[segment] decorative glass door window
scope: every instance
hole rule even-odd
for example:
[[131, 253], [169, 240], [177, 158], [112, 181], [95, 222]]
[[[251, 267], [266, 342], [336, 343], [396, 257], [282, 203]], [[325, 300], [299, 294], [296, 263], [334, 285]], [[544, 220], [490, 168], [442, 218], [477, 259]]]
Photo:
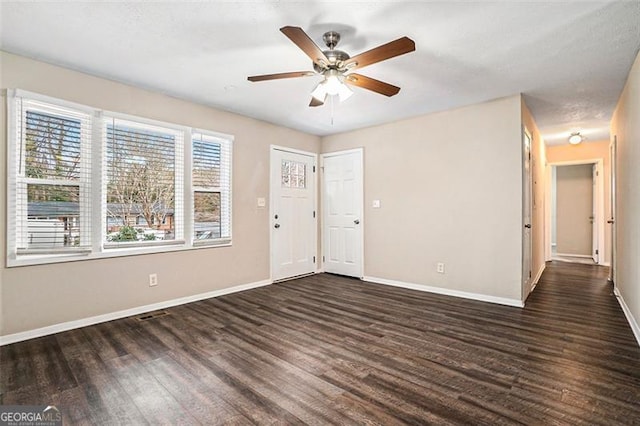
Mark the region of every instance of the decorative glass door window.
[[306, 189], [306, 164], [300, 162], [285, 160], [282, 161], [281, 176], [281, 183], [283, 188]]

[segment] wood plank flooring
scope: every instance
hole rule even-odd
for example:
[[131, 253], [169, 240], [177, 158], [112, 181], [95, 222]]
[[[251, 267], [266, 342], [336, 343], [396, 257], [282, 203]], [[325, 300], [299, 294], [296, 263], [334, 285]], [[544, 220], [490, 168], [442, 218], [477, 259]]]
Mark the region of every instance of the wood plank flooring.
[[326, 274], [318, 275], [168, 309], [169, 314], [145, 321], [128, 318], [10, 345], [0, 348], [0, 404], [53, 404], [62, 410], [66, 424], [467, 424], [589, 425], [640, 424], [640, 350], [606, 279], [607, 269], [596, 266], [551, 262], [524, 309], [514, 308], [379, 285]]

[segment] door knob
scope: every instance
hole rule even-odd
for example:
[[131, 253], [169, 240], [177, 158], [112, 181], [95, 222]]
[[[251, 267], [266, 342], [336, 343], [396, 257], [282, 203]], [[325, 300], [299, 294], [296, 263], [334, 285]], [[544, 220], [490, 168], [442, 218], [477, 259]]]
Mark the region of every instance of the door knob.
[[358, 225], [360, 223], [359, 219], [355, 219], [357, 220], [354, 220], [354, 224]]
[[612, 219], [610, 220], [608, 220], [607, 223], [609, 224], [613, 224], [616, 222]]
[[278, 229], [280, 226], [280, 224], [276, 223], [274, 226], [274, 228]]
[[525, 224], [524, 227], [530, 229], [531, 229], [532, 225], [531, 227], [531, 224]]

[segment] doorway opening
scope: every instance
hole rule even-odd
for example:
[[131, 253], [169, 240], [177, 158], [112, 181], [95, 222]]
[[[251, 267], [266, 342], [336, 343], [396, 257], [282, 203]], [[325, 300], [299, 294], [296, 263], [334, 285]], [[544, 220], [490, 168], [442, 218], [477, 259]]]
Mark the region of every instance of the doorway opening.
[[605, 262], [605, 241], [603, 221], [604, 217], [604, 194], [603, 165], [601, 159], [556, 163], [551, 163], [549, 171], [550, 208], [548, 214], [549, 238], [547, 246], [547, 260], [554, 260], [577, 263], [594, 264], [601, 264]]

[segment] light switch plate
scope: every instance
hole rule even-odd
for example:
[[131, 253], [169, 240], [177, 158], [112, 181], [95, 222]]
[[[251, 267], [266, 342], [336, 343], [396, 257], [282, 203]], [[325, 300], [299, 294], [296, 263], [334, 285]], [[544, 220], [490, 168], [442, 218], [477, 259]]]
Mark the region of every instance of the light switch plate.
[[373, 208], [380, 208], [381, 206], [381, 201], [379, 200], [373, 200], [372, 205]]
[[257, 198], [257, 206], [261, 208], [264, 208], [266, 205], [266, 201], [264, 197], [259, 197], [261, 198]]

